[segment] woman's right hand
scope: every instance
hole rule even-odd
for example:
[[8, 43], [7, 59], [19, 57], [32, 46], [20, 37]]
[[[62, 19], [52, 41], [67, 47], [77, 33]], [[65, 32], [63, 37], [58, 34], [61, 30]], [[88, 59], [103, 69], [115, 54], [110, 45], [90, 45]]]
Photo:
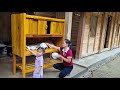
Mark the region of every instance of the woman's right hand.
[[59, 50], [60, 50], [60, 47], [58, 47], [54, 45], [47, 43], [45, 44], [52, 48]]
[[49, 46], [51, 44], [48, 43], [44, 43]]
[[30, 48], [26, 46], [26, 48], [29, 52], [30, 50]]
[[49, 45], [47, 46], [51, 47], [51, 44], [47, 43], [44, 44]]

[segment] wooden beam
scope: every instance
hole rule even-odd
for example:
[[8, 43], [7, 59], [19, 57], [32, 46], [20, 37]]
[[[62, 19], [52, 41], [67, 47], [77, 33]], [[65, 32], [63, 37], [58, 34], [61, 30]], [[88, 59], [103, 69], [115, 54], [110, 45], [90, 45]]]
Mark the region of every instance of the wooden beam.
[[65, 37], [70, 40], [71, 40], [71, 34], [72, 22], [72, 14], [74, 13], [70, 12], [65, 12], [65, 16], [66, 26], [65, 24], [66, 28], [65, 27], [66, 31], [65, 29], [66, 33], [65, 35], [67, 35]]
[[80, 15], [79, 26], [77, 39], [76, 52], [75, 58], [78, 59], [81, 57], [82, 44], [83, 38], [83, 29], [84, 17], [84, 13], [81, 13]]
[[13, 54], [13, 68], [12, 66], [13, 70], [13, 74], [16, 74], [16, 56], [17, 55]]
[[65, 20], [64, 19], [60, 19], [47, 17], [40, 16], [30, 15], [26, 15], [26, 18], [30, 18], [38, 20], [40, 19], [41, 20], [53, 21], [64, 22]]

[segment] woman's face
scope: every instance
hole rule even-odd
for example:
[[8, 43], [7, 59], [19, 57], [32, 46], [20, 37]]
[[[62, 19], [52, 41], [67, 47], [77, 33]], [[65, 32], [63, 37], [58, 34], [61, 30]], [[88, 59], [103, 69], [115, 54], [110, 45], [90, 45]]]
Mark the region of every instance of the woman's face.
[[62, 45], [62, 47], [67, 47], [67, 45], [65, 41], [64, 41]]

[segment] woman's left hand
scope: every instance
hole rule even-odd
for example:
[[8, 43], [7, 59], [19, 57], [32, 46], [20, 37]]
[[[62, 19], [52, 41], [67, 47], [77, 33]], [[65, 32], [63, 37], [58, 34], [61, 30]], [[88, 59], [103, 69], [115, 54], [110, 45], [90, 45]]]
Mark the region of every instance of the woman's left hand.
[[59, 54], [55, 57], [59, 58], [63, 57]]

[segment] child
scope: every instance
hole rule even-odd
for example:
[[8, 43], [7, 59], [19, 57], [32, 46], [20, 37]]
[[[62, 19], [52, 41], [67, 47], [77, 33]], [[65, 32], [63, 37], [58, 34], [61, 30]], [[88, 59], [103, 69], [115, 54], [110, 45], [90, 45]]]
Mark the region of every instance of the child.
[[29, 51], [34, 55], [36, 56], [35, 65], [35, 69], [33, 73], [33, 78], [43, 78], [43, 55], [45, 51], [43, 48], [39, 47], [37, 50], [37, 53], [34, 52], [27, 48], [28, 50]]

